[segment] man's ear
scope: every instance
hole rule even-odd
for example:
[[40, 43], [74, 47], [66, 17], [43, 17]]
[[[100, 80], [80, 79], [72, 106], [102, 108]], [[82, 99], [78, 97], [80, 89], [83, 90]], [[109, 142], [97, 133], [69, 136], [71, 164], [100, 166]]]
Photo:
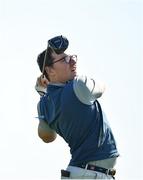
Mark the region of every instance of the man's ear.
[[49, 66], [51, 67], [47, 66], [46, 65], [45, 70], [48, 75], [54, 75], [54, 71], [53, 67]]

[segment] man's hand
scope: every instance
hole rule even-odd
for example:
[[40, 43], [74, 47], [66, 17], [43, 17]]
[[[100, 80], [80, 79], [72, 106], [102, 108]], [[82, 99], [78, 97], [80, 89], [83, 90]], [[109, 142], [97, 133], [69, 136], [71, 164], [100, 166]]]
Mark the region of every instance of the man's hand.
[[45, 76], [44, 78], [42, 74], [40, 77], [38, 77], [36, 82], [35, 89], [39, 94], [41, 96], [42, 96], [46, 93], [46, 89], [49, 82]]

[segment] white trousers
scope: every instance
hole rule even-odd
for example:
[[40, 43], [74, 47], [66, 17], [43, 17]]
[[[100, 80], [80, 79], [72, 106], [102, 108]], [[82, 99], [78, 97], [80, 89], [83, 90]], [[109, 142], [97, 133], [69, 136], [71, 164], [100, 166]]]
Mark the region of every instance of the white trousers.
[[96, 179], [100, 179], [98, 180], [102, 179], [106, 180], [108, 179], [113, 180], [114, 178], [112, 176], [104, 174], [105, 173], [102, 173], [95, 171], [85, 169], [73, 166], [69, 166], [67, 167], [67, 171], [71, 172], [70, 173], [70, 177], [69, 178], [65, 177], [61, 177], [61, 179], [68, 179], [66, 180], [73, 179], [78, 179], [76, 180], [81, 179], [92, 179], [90, 180]]

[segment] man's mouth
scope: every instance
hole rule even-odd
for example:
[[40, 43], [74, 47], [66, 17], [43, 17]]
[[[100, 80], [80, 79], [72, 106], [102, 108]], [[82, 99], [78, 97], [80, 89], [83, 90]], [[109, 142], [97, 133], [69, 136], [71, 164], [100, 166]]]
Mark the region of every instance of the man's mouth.
[[76, 68], [74, 68], [70, 71], [75, 72], [76, 72]]
[[74, 67], [70, 70], [76, 72], [76, 67]]

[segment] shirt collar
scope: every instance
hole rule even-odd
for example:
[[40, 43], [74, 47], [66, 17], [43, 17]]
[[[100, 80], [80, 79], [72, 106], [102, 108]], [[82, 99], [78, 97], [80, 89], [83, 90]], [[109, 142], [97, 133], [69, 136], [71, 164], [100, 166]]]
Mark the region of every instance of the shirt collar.
[[65, 86], [66, 83], [55, 83], [49, 82], [48, 86], [49, 85], [62, 87]]

